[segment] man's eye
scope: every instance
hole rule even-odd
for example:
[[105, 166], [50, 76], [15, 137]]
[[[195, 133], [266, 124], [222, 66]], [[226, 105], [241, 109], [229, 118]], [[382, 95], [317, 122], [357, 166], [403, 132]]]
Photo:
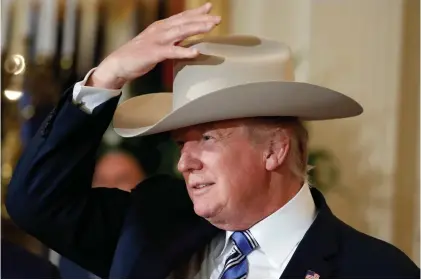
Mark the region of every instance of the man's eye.
[[213, 137], [209, 135], [204, 135], [203, 134], [202, 139], [206, 141], [213, 139]]

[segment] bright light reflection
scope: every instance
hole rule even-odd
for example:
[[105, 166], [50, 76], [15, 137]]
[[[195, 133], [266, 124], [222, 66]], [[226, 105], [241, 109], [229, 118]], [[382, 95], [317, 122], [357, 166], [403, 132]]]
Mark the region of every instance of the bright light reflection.
[[4, 93], [5, 97], [10, 100], [13, 101], [15, 101], [21, 98], [22, 97], [22, 93], [21, 91], [9, 90], [5, 90]]

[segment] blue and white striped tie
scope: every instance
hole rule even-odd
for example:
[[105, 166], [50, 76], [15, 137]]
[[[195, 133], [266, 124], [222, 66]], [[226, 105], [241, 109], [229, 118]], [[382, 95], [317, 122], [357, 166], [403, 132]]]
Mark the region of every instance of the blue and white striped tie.
[[223, 270], [220, 276], [220, 279], [241, 279], [247, 278], [248, 274], [248, 266], [247, 255], [248, 255], [259, 246], [257, 242], [253, 237], [249, 231], [238, 231], [233, 233], [231, 237], [234, 243], [233, 252], [227, 259]]

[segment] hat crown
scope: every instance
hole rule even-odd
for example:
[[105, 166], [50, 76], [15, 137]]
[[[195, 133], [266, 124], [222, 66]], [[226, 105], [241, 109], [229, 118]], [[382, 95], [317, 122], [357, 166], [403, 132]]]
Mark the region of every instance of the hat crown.
[[276, 81], [294, 81], [294, 69], [291, 51], [287, 45], [276, 41], [251, 36], [247, 36], [233, 35], [235, 36], [211, 37], [191, 42], [184, 46], [198, 49], [201, 54], [194, 59], [180, 60], [174, 63], [173, 98], [173, 109], [177, 109], [198, 98], [226, 88], [253, 83]]
[[339, 92], [317, 85], [295, 81], [292, 55], [289, 47], [283, 43], [253, 36], [235, 36], [211, 37], [191, 42], [184, 46], [191, 48], [197, 48], [201, 54], [193, 59], [175, 61], [174, 68], [173, 93], [162, 93], [146, 94], [131, 98], [118, 106], [113, 121], [115, 132], [124, 137], [154, 134], [209, 122], [233, 119], [264, 116], [294, 116], [303, 120], [322, 120], [352, 117], [363, 113], [363, 108], [355, 100]]

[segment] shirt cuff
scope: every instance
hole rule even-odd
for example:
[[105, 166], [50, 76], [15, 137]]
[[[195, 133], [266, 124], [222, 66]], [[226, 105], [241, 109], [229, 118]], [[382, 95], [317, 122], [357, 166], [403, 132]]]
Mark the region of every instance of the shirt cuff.
[[120, 94], [121, 90], [112, 90], [108, 89], [85, 86], [86, 83], [90, 76], [95, 70], [96, 68], [90, 70], [82, 81], [76, 83], [73, 90], [73, 99], [74, 103], [78, 104], [82, 107], [84, 112], [91, 113], [98, 106], [102, 104], [112, 98]]

